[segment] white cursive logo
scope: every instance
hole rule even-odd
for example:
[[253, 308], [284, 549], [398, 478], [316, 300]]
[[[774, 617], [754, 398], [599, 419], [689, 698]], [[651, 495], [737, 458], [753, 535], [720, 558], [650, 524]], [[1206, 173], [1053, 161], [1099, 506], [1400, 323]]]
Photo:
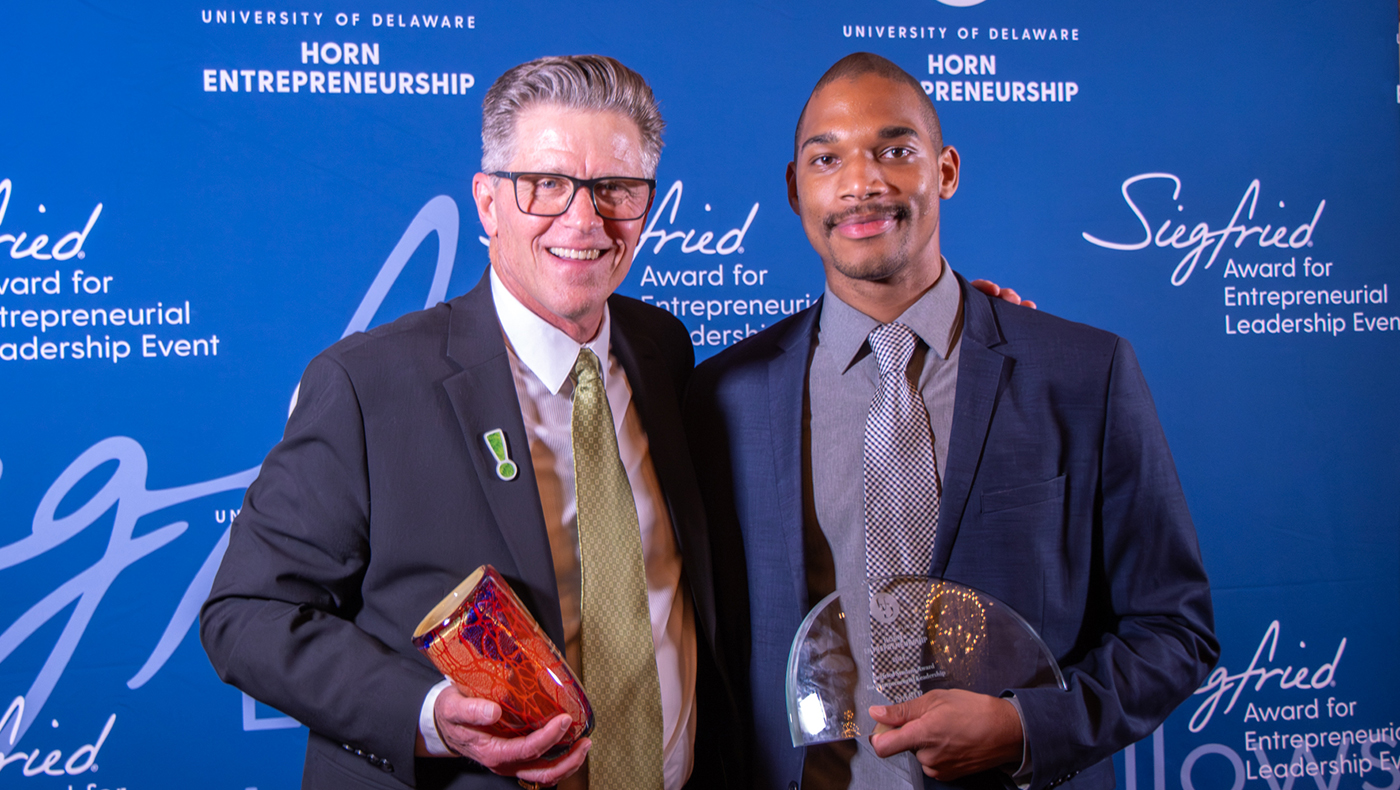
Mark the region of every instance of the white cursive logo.
[[[0, 750], [0, 770], [13, 763], [20, 763], [20, 769], [24, 777], [77, 775], [89, 771], [97, 771], [96, 760], [116, 721], [116, 714], [110, 714], [94, 743], [82, 745], [71, 754], [66, 762], [62, 762], [63, 754], [61, 750], [55, 749], [48, 752], [41, 762], [38, 757], [45, 751], [37, 747], [30, 753], [12, 751], [7, 755]], [[13, 746], [18, 734], [18, 724], [23, 717], [24, 697], [15, 697], [0, 721], [0, 731], [9, 720], [14, 722], [9, 745]], [[92, 783], [87, 788], [95, 788]]]
[[[1103, 248], [1126, 251], [1143, 249], [1151, 245], [1189, 250], [1172, 272], [1171, 283], [1179, 287], [1190, 278], [1206, 248], [1214, 244], [1215, 248], [1203, 268], [1210, 268], [1232, 234], [1238, 234], [1234, 246], [1239, 249], [1250, 235], [1258, 234], [1258, 247], [1299, 248], [1310, 245], [1312, 234], [1327, 202], [1320, 201], [1311, 220], [1296, 226], [1290, 234], [1287, 226], [1247, 226], [1240, 223], [1240, 216], [1248, 204], [1247, 220], [1254, 220], [1261, 187], [1259, 179], [1251, 181], [1227, 225], [1219, 230], [1212, 230], [1207, 222], [1199, 222], [1187, 233], [1187, 222], [1174, 226], [1171, 219], [1164, 220], [1155, 234], [1150, 223], [1128, 189], [1140, 181], [1155, 179], [1171, 180], [1174, 184], [1173, 201], [1179, 198], [1182, 186], [1181, 179], [1171, 173], [1145, 173], [1130, 177], [1122, 183], [1121, 190], [1124, 200], [1142, 226], [1145, 236], [1141, 241], [1123, 243], [1106, 241], [1086, 232], [1081, 233], [1085, 240]], [[1178, 211], [1184, 211], [1184, 206], [1178, 204]]]
[[[670, 203], [669, 224], [674, 225], [683, 195], [683, 181], [676, 180], [654, 211], [648, 224], [638, 243], [638, 254], [646, 251], [648, 241], [653, 238], [658, 239], [652, 250], [653, 254], [659, 254], [665, 244], [672, 240], [680, 240], [682, 253], [699, 253], [707, 255], [727, 255], [737, 252], [743, 253], [742, 243], [759, 209], [759, 204], [755, 201], [742, 226], [727, 231], [715, 243], [715, 232], [706, 230], [692, 243], [696, 230], [679, 230], [675, 231], [657, 230], [656, 226]], [[709, 211], [711, 207], [707, 204], [704, 210]], [[707, 246], [714, 242], [714, 247]]]
[[[51, 239], [47, 234], [36, 235], [25, 249], [21, 247], [28, 236], [27, 232], [20, 232], [17, 236], [11, 233], [0, 233], [0, 244], [10, 243], [9, 256], [14, 259], [30, 257], [36, 260], [67, 260], [74, 257], [84, 258], [82, 247], [102, 211], [103, 204], [98, 203], [91, 213], [82, 231], [73, 231], [63, 236], [48, 252], [44, 252], [44, 248]], [[13, 189], [11, 180], [7, 178], [0, 181], [0, 224], [3, 224], [9, 205], [11, 194]], [[44, 206], [40, 206], [40, 211], [44, 210]]]
[[[1321, 665], [1314, 671], [1305, 666], [1295, 670], [1292, 665], [1282, 669], [1267, 666], [1274, 660], [1278, 644], [1280, 629], [1280, 622], [1274, 619], [1268, 627], [1247, 669], [1233, 676], [1225, 666], [1217, 666], [1200, 688], [1195, 691], [1195, 695], [1207, 695], [1192, 717], [1188, 726], [1191, 732], [1200, 732], [1211, 720], [1224, 693], [1233, 688], [1234, 693], [1223, 712], [1230, 713], [1251, 679], [1258, 677], [1253, 689], [1260, 692], [1269, 678], [1278, 677], [1279, 689], [1320, 689], [1333, 685], [1335, 672], [1348, 640], [1343, 636], [1332, 660]], [[1264, 666], [1259, 663], [1267, 645], [1268, 651]]]
[[[13, 703], [0, 724], [10, 728], [8, 743], [12, 748], [35, 721], [65, 671], [107, 591], [125, 569], [185, 534], [190, 523], [179, 520], [135, 534], [139, 519], [209, 495], [246, 488], [258, 474], [258, 466], [212, 480], [155, 491], [147, 488], [148, 459], [144, 449], [135, 439], [118, 435], [95, 443], [70, 464], [44, 494], [34, 516], [31, 534], [0, 548], [0, 571], [26, 563], [54, 550], [95, 524], [116, 507], [105, 553], [89, 567], [62, 581], [0, 633], [0, 664], [52, 619], [71, 609], [68, 620], [27, 692]], [[439, 234], [439, 254], [426, 306], [432, 306], [444, 297], [455, 259], [459, 216], [455, 202], [445, 195], [431, 199], [413, 220], [371, 284], [344, 334], [365, 329], [409, 258], [432, 231]], [[163, 667], [194, 624], [229, 542], [229, 528], [225, 528], [174, 608], [171, 618], [148, 658], [126, 686], [139, 689]], [[113, 461], [117, 464], [106, 483], [77, 509], [64, 500], [87, 475]], [[9, 180], [0, 183], [8, 199]], [[58, 517], [61, 502], [66, 515]]]

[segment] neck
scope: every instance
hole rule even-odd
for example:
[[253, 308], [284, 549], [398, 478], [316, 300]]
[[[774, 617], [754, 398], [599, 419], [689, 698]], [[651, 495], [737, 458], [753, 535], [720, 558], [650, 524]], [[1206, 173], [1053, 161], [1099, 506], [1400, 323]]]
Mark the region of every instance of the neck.
[[587, 317], [579, 320], [566, 319], [546, 312], [542, 312], [527, 304], [530, 309], [553, 326], [559, 329], [580, 345], [585, 344], [595, 339], [601, 326], [602, 316], [601, 306]]

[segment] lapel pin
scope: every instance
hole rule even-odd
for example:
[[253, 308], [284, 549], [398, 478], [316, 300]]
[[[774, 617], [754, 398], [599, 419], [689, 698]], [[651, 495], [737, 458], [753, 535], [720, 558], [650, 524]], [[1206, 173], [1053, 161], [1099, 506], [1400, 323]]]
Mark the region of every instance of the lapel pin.
[[496, 461], [496, 474], [503, 481], [511, 481], [517, 476], [518, 468], [508, 455], [504, 431], [500, 429], [493, 429], [485, 434], [483, 438]]

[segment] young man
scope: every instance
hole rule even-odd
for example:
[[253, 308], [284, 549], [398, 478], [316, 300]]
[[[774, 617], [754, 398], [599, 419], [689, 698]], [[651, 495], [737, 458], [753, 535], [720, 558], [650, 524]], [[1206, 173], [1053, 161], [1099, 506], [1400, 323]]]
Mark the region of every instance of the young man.
[[[906, 788], [915, 785], [1112, 787], [1112, 753], [1150, 733], [1198, 684], [1218, 656], [1208, 586], [1186, 504], [1147, 388], [1128, 342], [1110, 334], [993, 299], [973, 289], [949, 268], [940, 251], [940, 201], [954, 196], [959, 180], [959, 153], [943, 143], [936, 111], [916, 80], [882, 57], [861, 53], [841, 60], [818, 82], [799, 121], [788, 177], [790, 201], [825, 269], [827, 287], [821, 303], [710, 359], [696, 371], [686, 403], [694, 450], [717, 556], [744, 556], [744, 565], [718, 564], [722, 627], [734, 675], [747, 677], [755, 786], [778, 788]], [[791, 641], [808, 608], [835, 589], [864, 589], [867, 578], [896, 573], [929, 574], [972, 586], [1009, 604], [1037, 629], [1064, 670], [1068, 689], [1014, 688], [994, 697], [962, 691], [914, 691], [906, 702], [870, 710], [887, 733], [803, 751], [790, 746], [783, 675]]]

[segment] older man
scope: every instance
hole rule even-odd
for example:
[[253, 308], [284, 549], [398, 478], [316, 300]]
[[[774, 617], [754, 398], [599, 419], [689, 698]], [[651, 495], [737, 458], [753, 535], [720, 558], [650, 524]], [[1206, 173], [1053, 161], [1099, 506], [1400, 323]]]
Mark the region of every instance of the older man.
[[[474, 291], [337, 343], [310, 363], [283, 439], [270, 453], [232, 530], [230, 546], [201, 617], [201, 638], [222, 678], [310, 727], [304, 787], [509, 787], [544, 784], [656, 790], [731, 785], [732, 762], [712, 740], [728, 736], [732, 698], [717, 669], [711, 561], [678, 406], [694, 361], [687, 332], [669, 313], [612, 294], [627, 273], [653, 194], [663, 123], [650, 89], [639, 75], [609, 57], [584, 56], [540, 59], [509, 70], [488, 91], [483, 110], [483, 171], [472, 180], [473, 196], [490, 242], [490, 268]], [[582, 678], [594, 705], [597, 730], [556, 760], [542, 759], [569, 727], [564, 715], [524, 738], [498, 739], [480, 730], [502, 715], [495, 703], [465, 697], [414, 650], [409, 637], [423, 614], [483, 562], [499, 568]], [[519, 473], [503, 474], [485, 436], [500, 430]]]
[[[716, 356], [697, 369], [688, 397], [697, 461], [717, 556], [745, 556], [745, 565], [720, 564], [721, 626], [733, 653], [733, 674], [748, 677], [756, 787], [904, 789], [950, 782], [969, 787], [1113, 787], [1112, 753], [1148, 734], [1196, 687], [1218, 655], [1208, 586], [1187, 507], [1147, 388], [1129, 343], [1111, 334], [988, 298], [955, 275], [940, 252], [940, 206], [959, 186], [960, 156], [943, 142], [936, 112], [917, 80], [880, 56], [862, 53], [842, 59], [819, 80], [800, 118], [788, 178], [790, 201], [825, 269], [827, 289], [819, 304]], [[809, 607], [837, 588], [864, 596], [872, 579], [897, 574], [929, 574], [973, 586], [1013, 606], [1036, 628], [1064, 669], [1068, 688], [1006, 688], [1000, 695], [886, 686], [897, 704], [871, 707], [871, 716], [890, 731], [804, 750], [791, 747], [783, 692], [788, 647]], [[848, 622], [853, 634], [879, 626]]]

